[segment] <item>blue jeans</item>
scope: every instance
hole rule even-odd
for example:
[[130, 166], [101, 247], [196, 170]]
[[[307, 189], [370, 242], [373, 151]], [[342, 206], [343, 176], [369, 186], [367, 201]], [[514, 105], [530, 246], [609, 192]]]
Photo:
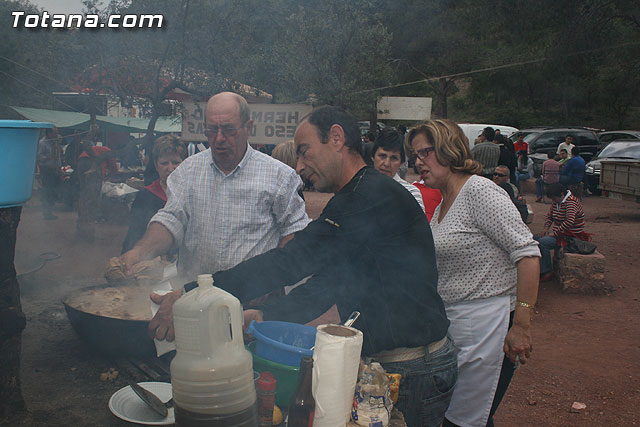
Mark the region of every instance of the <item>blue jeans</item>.
[[516, 182], [515, 184], [519, 190], [521, 189], [520, 185], [520, 181], [528, 180], [531, 177], [528, 172], [523, 173], [521, 172], [516, 171]]
[[543, 178], [541, 176], [537, 178], [536, 183], [536, 194], [537, 198], [541, 198], [540, 199], [544, 197], [545, 185]]
[[576, 185], [580, 184], [583, 180], [583, 178], [578, 180], [568, 175], [560, 175], [559, 178], [559, 182], [564, 185], [567, 186], [572, 185]]
[[552, 271], [552, 264], [551, 251], [559, 248], [556, 238], [552, 236], [548, 236], [540, 237], [538, 235], [534, 235], [534, 239], [539, 242], [539, 248], [541, 253], [540, 268], [540, 274], [545, 274]]
[[421, 358], [403, 362], [382, 363], [383, 367], [387, 373], [397, 373], [402, 375], [399, 391], [399, 397], [396, 406], [403, 415], [408, 427], [436, 427], [441, 425], [450, 401], [457, 379], [457, 351], [452, 340], [449, 336], [447, 341], [440, 349]]

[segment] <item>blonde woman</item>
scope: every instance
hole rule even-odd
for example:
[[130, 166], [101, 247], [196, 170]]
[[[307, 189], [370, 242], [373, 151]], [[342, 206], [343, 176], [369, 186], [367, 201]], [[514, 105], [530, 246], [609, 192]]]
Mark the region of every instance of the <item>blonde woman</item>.
[[443, 425], [479, 426], [492, 425], [492, 417], [510, 381], [516, 360], [526, 364], [532, 349], [530, 328], [531, 314], [537, 298], [540, 253], [538, 246], [506, 192], [489, 180], [481, 176], [482, 166], [473, 159], [462, 131], [454, 122], [447, 120], [430, 120], [411, 130], [406, 141], [407, 147], [425, 184], [441, 191], [443, 199], [436, 209], [430, 223], [434, 239], [439, 277], [438, 290], [445, 304], [448, 318], [451, 322], [449, 331], [459, 351], [458, 356], [459, 378]]
[[294, 169], [296, 169], [297, 158], [296, 153], [295, 144], [293, 140], [289, 140], [289, 141], [276, 145], [271, 154], [274, 159], [278, 160]]

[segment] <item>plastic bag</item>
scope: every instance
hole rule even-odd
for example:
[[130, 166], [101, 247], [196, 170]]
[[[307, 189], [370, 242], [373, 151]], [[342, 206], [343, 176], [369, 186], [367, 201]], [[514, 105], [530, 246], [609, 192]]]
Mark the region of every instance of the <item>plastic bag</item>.
[[390, 394], [390, 381], [381, 365], [375, 361], [368, 365], [361, 363], [354, 397], [354, 401], [352, 411], [352, 419], [358, 426], [373, 427], [385, 427], [389, 425], [391, 412], [393, 408], [393, 404]]
[[588, 241], [582, 240], [572, 237], [567, 240], [567, 244], [565, 248], [565, 252], [574, 253], [586, 255], [593, 254], [598, 246], [593, 243]]

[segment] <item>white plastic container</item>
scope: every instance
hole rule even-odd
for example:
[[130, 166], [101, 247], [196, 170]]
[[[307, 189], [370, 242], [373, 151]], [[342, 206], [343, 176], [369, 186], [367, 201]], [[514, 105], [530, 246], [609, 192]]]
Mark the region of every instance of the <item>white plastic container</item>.
[[[173, 306], [176, 348], [177, 352], [171, 364], [171, 379], [176, 410], [176, 425], [227, 425], [250, 426], [257, 425], [256, 398], [251, 354], [244, 348], [242, 332], [243, 313], [239, 300], [224, 290], [214, 287], [212, 275], [199, 275], [198, 280], [199, 287], [182, 296]], [[232, 417], [234, 422], [230, 423], [227, 417]]]

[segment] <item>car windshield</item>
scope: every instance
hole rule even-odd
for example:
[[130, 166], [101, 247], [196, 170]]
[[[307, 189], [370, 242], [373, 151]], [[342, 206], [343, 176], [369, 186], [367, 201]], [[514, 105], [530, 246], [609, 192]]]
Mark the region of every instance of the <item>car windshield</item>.
[[601, 159], [604, 158], [631, 158], [640, 159], [640, 142], [632, 143], [623, 143], [613, 142], [608, 145], [598, 154], [597, 158]]
[[523, 140], [525, 141], [523, 142], [530, 143], [538, 134], [539, 136], [539, 132], [531, 132], [524, 136]]

